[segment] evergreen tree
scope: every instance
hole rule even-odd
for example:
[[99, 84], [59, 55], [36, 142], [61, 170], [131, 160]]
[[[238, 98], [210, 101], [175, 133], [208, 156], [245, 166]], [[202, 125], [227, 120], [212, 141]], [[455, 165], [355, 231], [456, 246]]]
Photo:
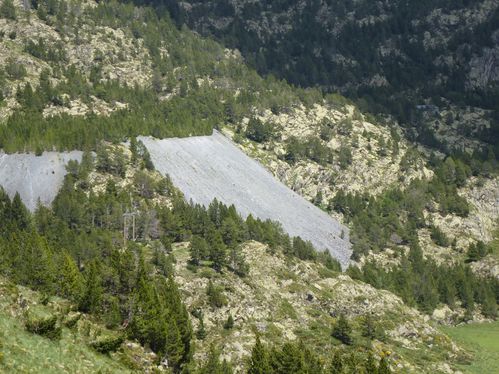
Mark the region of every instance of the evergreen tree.
[[498, 314], [497, 311], [497, 305], [496, 298], [493, 291], [487, 287], [483, 287], [485, 288], [484, 293], [484, 295], [482, 303], [482, 312], [485, 317], [489, 318], [496, 319]]
[[88, 266], [88, 269], [86, 270], [85, 283], [83, 294], [79, 304], [79, 309], [84, 312], [96, 313], [100, 310], [103, 293], [102, 284], [102, 280], [98, 266], [96, 261], [91, 261]]
[[218, 230], [212, 229], [209, 234], [210, 255], [210, 259], [212, 262], [212, 266], [217, 272], [221, 272], [226, 263], [226, 248], [221, 235]]
[[255, 344], [253, 347], [249, 364], [248, 374], [266, 374], [272, 372], [269, 364], [268, 354], [265, 348], [261, 342], [260, 338], [257, 334]]
[[224, 360], [221, 364], [220, 359], [220, 352], [216, 349], [214, 345], [211, 345], [207, 360], [204, 364], [199, 370], [199, 374], [229, 374], [233, 372], [231, 366]]
[[168, 317], [170, 320], [174, 320], [180, 336], [181, 351], [182, 353], [180, 362], [182, 365], [190, 361], [193, 353], [191, 343], [193, 336], [192, 326], [189, 318], [189, 314], [185, 306], [182, 302], [180, 292], [172, 276], [169, 276], [167, 281], [161, 280], [159, 286], [160, 295], [159, 299], [164, 303], [161, 304], [163, 309], [168, 311]]
[[55, 270], [53, 258], [53, 254], [46, 240], [35, 232], [19, 232], [12, 240], [11, 244], [15, 249], [16, 253], [13, 266], [13, 270], [19, 282], [29, 286], [35, 289], [49, 293], [53, 291]]
[[215, 308], [219, 308], [223, 306], [227, 303], [227, 301], [220, 288], [215, 286], [211, 280], [209, 280], [207, 287], [207, 291], [206, 291], [209, 301], [210, 305]]
[[322, 360], [306, 345], [301, 341], [298, 347], [302, 353], [304, 364], [304, 368], [303, 372], [313, 374], [323, 374], [324, 370], [324, 366]]
[[62, 264], [60, 268], [60, 276], [58, 280], [59, 294], [63, 297], [71, 300], [75, 302], [79, 301], [83, 293], [84, 284], [83, 282], [83, 278], [78, 269], [75, 262], [67, 252], [62, 255]]
[[231, 314], [230, 313], [225, 323], [224, 324], [224, 329], [229, 330], [233, 328], [234, 326], [234, 322], [233, 318]]
[[10, 208], [9, 218], [14, 225], [20, 230], [25, 230], [29, 228], [30, 224], [30, 215], [27, 209], [23, 203], [20, 196], [17, 191], [11, 203]]
[[384, 357], [382, 357], [379, 363], [377, 374], [387, 374], [391, 373], [390, 367], [389, 367], [387, 359]]
[[206, 336], [206, 331], [205, 329], [203, 317], [201, 316], [199, 319], [199, 324], [196, 334], [197, 339], [202, 340], [204, 340]]
[[294, 344], [288, 342], [283, 344], [282, 348], [279, 350], [273, 350], [271, 356], [271, 366], [275, 374], [300, 373], [304, 371], [304, 364], [303, 355], [299, 348]]
[[174, 368], [177, 372], [180, 370], [184, 353], [183, 350], [183, 346], [180, 334], [176, 324], [175, 319], [170, 317], [166, 323], [166, 332], [165, 336], [166, 340], [165, 351], [170, 366]]
[[208, 251], [208, 245], [205, 240], [201, 237], [194, 234], [189, 245], [190, 257], [190, 263], [194, 265], [199, 266], [201, 260], [206, 258]]
[[223, 220], [221, 228], [221, 232], [224, 243], [230, 248], [234, 247], [240, 242], [241, 238], [241, 234], [238, 226], [235, 220], [230, 217], [228, 217]]
[[344, 315], [345, 314], [341, 314], [336, 323], [334, 327], [332, 332], [332, 336], [336, 338], [346, 345], [351, 345], [353, 341], [352, 340], [351, 334], [352, 330], [347, 320]]
[[468, 261], [470, 262], [477, 261], [485, 257], [489, 252], [489, 251], [487, 247], [484, 242], [480, 241], [476, 242], [478, 243], [472, 243], [469, 245], [468, 252]]
[[133, 165], [136, 165], [139, 158], [138, 149], [138, 145], [136, 137], [134, 137], [134, 136], [130, 138], [130, 147], [129, 147], [131, 154], [131, 161]]
[[376, 374], [378, 373], [378, 369], [375, 361], [373, 356], [371, 352], [369, 352], [366, 361], [365, 366], [366, 374]]
[[416, 295], [416, 300], [421, 309], [426, 312], [430, 313], [434, 310], [438, 303], [439, 297], [437, 289], [435, 280], [430, 270], [425, 270], [420, 276], [418, 282], [418, 286], [415, 293]]
[[371, 314], [368, 314], [363, 318], [361, 328], [362, 326], [362, 336], [366, 337], [372, 340], [376, 338], [377, 334], [377, 329], [373, 318]]
[[237, 247], [233, 247], [230, 249], [229, 256], [229, 264], [228, 264], [233, 271], [238, 275], [241, 277], [245, 277], [249, 272], [249, 266], [245, 260], [241, 252], [241, 248]]

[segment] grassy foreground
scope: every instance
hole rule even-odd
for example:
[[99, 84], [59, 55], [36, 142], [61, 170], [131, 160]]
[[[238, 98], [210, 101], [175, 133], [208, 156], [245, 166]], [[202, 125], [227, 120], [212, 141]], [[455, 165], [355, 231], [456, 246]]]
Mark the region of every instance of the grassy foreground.
[[465, 372], [481, 374], [486, 373], [499, 373], [499, 321], [491, 323], [472, 324], [456, 327], [447, 327], [443, 329], [449, 336], [464, 348], [473, 353], [473, 359], [471, 363], [459, 365], [459, 368]]
[[63, 329], [61, 340], [55, 341], [27, 332], [17, 319], [9, 316], [1, 310], [0, 315], [0, 338], [2, 342], [2, 360], [0, 364], [0, 372], [23, 373], [83, 373], [88, 372], [115, 373], [127, 373], [127, 369], [107, 356], [95, 352], [88, 346], [78, 341], [68, 329]]

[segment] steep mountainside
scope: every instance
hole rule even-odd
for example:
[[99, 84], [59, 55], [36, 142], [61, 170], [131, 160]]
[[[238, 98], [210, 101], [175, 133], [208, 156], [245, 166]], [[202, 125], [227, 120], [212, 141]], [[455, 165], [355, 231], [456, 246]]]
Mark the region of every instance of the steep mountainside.
[[[338, 91], [359, 102], [365, 111], [390, 113], [415, 130], [415, 136], [427, 144], [457, 146], [442, 139], [436, 140], [426, 132], [438, 130], [456, 135], [460, 133], [451, 127], [465, 129], [468, 138], [472, 135], [494, 144], [498, 140], [499, 63], [499, 8], [495, 0], [469, 1], [437, 1], [411, 2], [396, 0], [381, 1], [307, 0], [271, 1], [235, 0], [213, 1], [172, 1], [153, 0], [146, 2], [160, 7], [165, 4], [179, 24], [185, 23], [204, 35], [213, 35], [230, 47], [239, 49], [247, 61], [261, 73], [270, 73], [301, 86], [320, 86], [329, 91]], [[471, 110], [479, 123], [471, 124], [459, 119]], [[435, 130], [433, 120], [423, 117], [436, 115], [446, 120]]]
[[[483, 56], [496, 50], [497, 6], [493, 1], [425, 2], [420, 4], [403, 2], [332, 1], [217, 2], [216, 14], [224, 15], [227, 26], [211, 13], [215, 2], [164, 2], [172, 10], [173, 21], [163, 8], [142, 7], [118, 1], [0, 0], [0, 148], [14, 160], [23, 151], [35, 164], [44, 151], [83, 151], [80, 163], [69, 162], [62, 186], [51, 206], [28, 211], [18, 194], [11, 198], [0, 189], [0, 271], [1, 277], [0, 322], [9, 336], [0, 347], [0, 367], [14, 368], [26, 341], [38, 347], [45, 341], [51, 358], [59, 347], [66, 372], [76, 365], [79, 357], [92, 357], [84, 368], [98, 368], [227, 374], [233, 370], [276, 374], [342, 372], [454, 372], [471, 358], [439, 331], [439, 326], [496, 320], [499, 294], [498, 157], [493, 131], [497, 84], [493, 58], [483, 74]], [[349, 228], [354, 264], [342, 274], [338, 262], [299, 237], [290, 237], [277, 222], [241, 217], [236, 208], [214, 201], [207, 206], [190, 204], [169, 179], [156, 170], [141, 136], [164, 138], [211, 134], [214, 128], [225, 134], [284, 183]], [[270, 75], [262, 78], [246, 62], [282, 77], [274, 68], [290, 66], [288, 80], [309, 85], [322, 73], [327, 90], [342, 90], [354, 100], [316, 88], [297, 88]], [[176, 27], [183, 14], [194, 29], [215, 23], [226, 43], [241, 49], [230, 49], [185, 27]], [[399, 120], [368, 114], [379, 110], [397, 114]], [[68, 311], [81, 313], [82, 322], [65, 320]], [[312, 82], [300, 82], [306, 72], [292, 73], [307, 66]], [[253, 62], [250, 55], [258, 46], [241, 47], [248, 42], [262, 47]], [[311, 47], [312, 61], [300, 61]], [[326, 57], [333, 66], [316, 67]], [[232, 43], [226, 38], [228, 27], [234, 31]], [[267, 57], [274, 66], [257, 65]], [[34, 372], [32, 354], [25, 357]], [[278, 46], [269, 30], [282, 39]], [[108, 358], [95, 354], [110, 351]]]

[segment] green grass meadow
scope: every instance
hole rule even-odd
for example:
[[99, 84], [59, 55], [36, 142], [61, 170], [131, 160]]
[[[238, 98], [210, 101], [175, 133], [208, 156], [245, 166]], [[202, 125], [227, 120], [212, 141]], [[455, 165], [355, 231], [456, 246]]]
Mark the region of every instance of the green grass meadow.
[[470, 364], [465, 364], [459, 365], [459, 369], [466, 373], [487, 374], [499, 374], [499, 321], [490, 323], [472, 324], [456, 327], [449, 327], [443, 328], [443, 331], [451, 337], [458, 344], [473, 354], [473, 358]]

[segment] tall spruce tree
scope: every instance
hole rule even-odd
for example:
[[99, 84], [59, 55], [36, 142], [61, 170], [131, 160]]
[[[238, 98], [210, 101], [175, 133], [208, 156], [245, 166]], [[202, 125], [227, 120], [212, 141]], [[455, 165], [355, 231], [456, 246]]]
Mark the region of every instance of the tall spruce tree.
[[61, 296], [78, 303], [82, 296], [84, 287], [84, 281], [82, 276], [76, 264], [73, 259], [68, 253], [64, 253], [61, 258], [62, 263], [60, 266], [60, 275], [58, 279], [58, 289]]
[[85, 281], [84, 292], [79, 305], [79, 309], [84, 312], [96, 313], [99, 312], [103, 295], [102, 280], [98, 265], [96, 260], [90, 262], [86, 271], [85, 277]]
[[218, 230], [212, 229], [209, 234], [210, 255], [210, 259], [212, 262], [212, 266], [217, 272], [221, 272], [226, 263], [226, 247], [224, 243], [221, 235]]
[[20, 194], [16, 192], [10, 206], [10, 212], [9, 217], [12, 223], [20, 230], [25, 230], [29, 228], [30, 224], [30, 215], [27, 209], [23, 203], [21, 199]]
[[271, 372], [271, 368], [269, 363], [268, 354], [266, 349], [261, 342], [259, 335], [257, 334], [255, 344], [253, 347], [248, 370], [248, 374], [266, 374]]

